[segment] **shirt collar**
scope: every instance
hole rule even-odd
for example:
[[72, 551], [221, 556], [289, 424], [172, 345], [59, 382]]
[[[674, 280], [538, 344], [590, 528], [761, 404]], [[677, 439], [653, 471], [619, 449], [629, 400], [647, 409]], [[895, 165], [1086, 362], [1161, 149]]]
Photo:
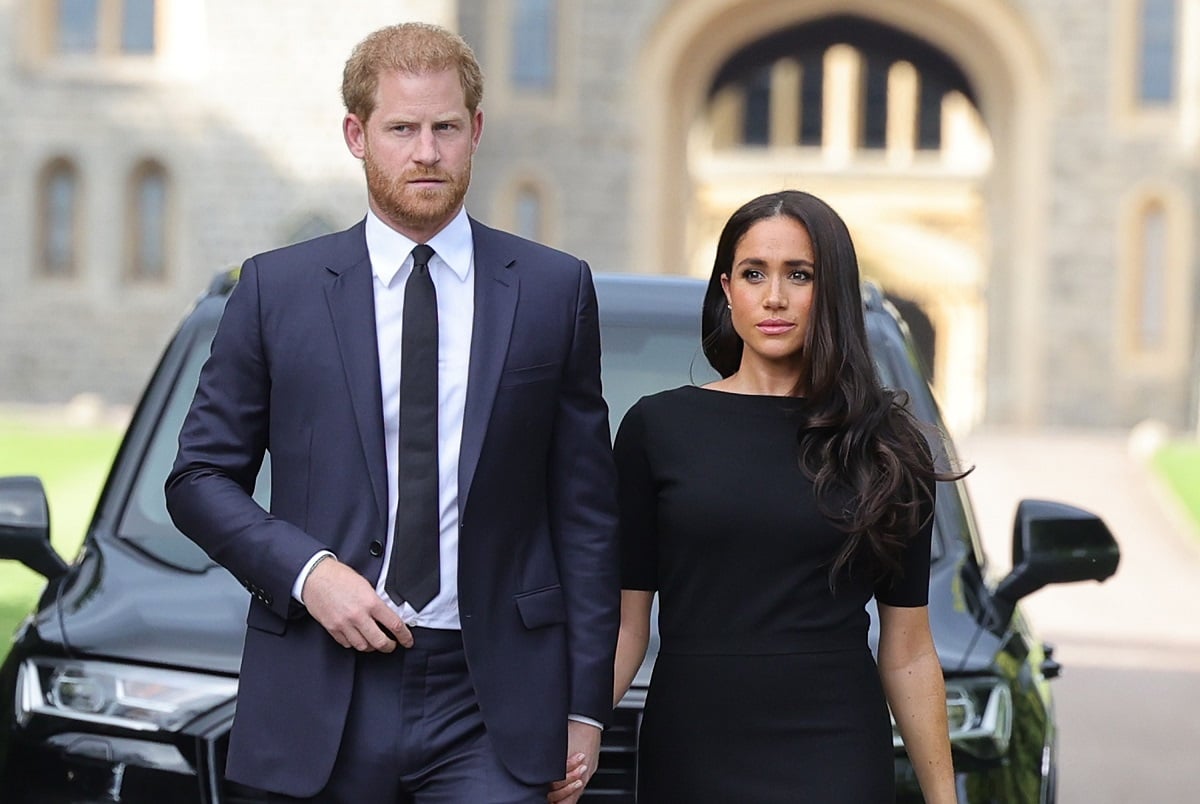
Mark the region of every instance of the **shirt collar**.
[[[368, 209], [365, 226], [365, 236], [373, 273], [385, 286], [392, 283], [417, 243], [384, 223], [372, 210]], [[454, 218], [428, 242], [440, 260], [462, 281], [466, 281], [470, 273], [473, 255], [473, 238], [469, 218], [463, 206]]]

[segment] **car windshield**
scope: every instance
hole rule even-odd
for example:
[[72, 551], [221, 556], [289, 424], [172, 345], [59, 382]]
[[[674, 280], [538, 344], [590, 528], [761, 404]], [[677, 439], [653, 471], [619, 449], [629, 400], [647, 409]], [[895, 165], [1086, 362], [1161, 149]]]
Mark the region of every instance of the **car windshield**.
[[615, 436], [619, 423], [628, 409], [642, 396], [687, 384], [703, 385], [720, 378], [711, 367], [700, 350], [698, 333], [643, 324], [608, 323], [602, 327], [602, 379], [605, 397], [609, 407], [611, 433]]
[[[188, 571], [202, 571], [215, 565], [195, 544], [181, 535], [174, 527], [165, 508], [163, 485], [175, 458], [178, 434], [189, 406], [215, 330], [215, 320], [206, 327], [194, 327], [167, 398], [133, 482], [131, 494], [119, 519], [118, 535], [167, 564]], [[610, 426], [614, 435], [625, 412], [640, 396], [687, 384], [703, 385], [719, 378], [699, 349], [698, 321], [683, 317], [674, 318], [610, 315], [602, 315], [603, 386], [610, 410]], [[906, 354], [878, 360], [877, 365], [883, 384], [893, 387], [905, 387], [903, 372]], [[270, 504], [269, 454], [258, 476], [254, 497], [265, 508]], [[872, 344], [877, 353], [889, 353], [888, 341]], [[935, 539], [935, 557], [941, 553]]]

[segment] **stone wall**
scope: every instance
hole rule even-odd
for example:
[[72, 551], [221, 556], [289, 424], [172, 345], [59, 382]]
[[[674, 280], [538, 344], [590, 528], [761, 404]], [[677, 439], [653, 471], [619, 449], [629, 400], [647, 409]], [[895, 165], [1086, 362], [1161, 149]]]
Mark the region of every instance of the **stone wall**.
[[[484, 134], [467, 207], [492, 225], [512, 226], [514, 187], [530, 183], [544, 190], [548, 242], [586, 258], [597, 271], [679, 272], [686, 268], [669, 254], [650, 265], [636, 236], [632, 206], [644, 181], [636, 155], [646, 127], [671, 109], [637, 107], [638, 88], [665, 76], [641, 74], [640, 59], [678, 4], [660, 0], [582, 0], [560, 3], [558, 86], [545, 96], [518, 92], [508, 84], [510, 0], [430, 0], [395, 3], [349, 0], [331, 14], [329, 4], [291, 0], [163, 2], [171, 17], [166, 58], [141, 70], [59, 71], [31, 57], [23, 45], [31, 3], [0, 0], [0, 273], [0, 402], [61, 402], [88, 391], [117, 403], [132, 402], [178, 317], [215, 272], [288, 240], [309, 218], [344, 227], [362, 216], [365, 201], [358, 164], [346, 153], [340, 131], [339, 71], [350, 48], [364, 33], [405, 15], [455, 25], [478, 51], [487, 76]], [[1148, 185], [1166, 187], [1190, 218], [1200, 212], [1200, 150], [1193, 129], [1200, 114], [1200, 56], [1184, 53], [1180, 112], [1156, 121], [1131, 116], [1118, 91], [1130, 0], [988, 0], [998, 22], [1018, 31], [1043, 71], [1048, 114], [1046, 190], [1035, 211], [1042, 226], [1034, 275], [1016, 275], [1006, 260], [1022, 239], [1020, 198], [986, 209], [989, 317], [988, 418], [997, 423], [1127, 426], [1152, 416], [1174, 427], [1195, 427], [1200, 363], [1200, 227], [1187, 227], [1186, 339], [1172, 364], [1149, 368], [1121, 351], [1120, 332], [1128, 306], [1121, 283], [1129, 201]], [[171, 184], [170, 275], [159, 285], [132, 285], [124, 276], [124, 191], [130, 169], [145, 157], [165, 164]], [[52, 281], [36, 277], [36, 179], [47, 158], [62, 155], [77, 163], [84, 185], [79, 277]], [[922, 0], [932, 8], [960, 7], [967, 0]], [[687, 217], [689, 198], [664, 213]], [[1016, 387], [1023, 398], [1013, 399], [1014, 372], [1031, 372]], [[782, 5], [745, 3], [746, 14]], [[730, 6], [741, 0], [704, 0], [707, 7]], [[811, 0], [795, 8], [822, 7], [823, 0]]]

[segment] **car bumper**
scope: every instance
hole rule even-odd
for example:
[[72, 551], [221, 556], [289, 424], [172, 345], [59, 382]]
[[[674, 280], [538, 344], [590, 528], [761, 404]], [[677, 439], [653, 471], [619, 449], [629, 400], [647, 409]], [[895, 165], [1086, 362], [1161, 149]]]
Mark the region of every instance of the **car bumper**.
[[[158, 742], [128, 736], [65, 731], [15, 730], [0, 780], [0, 801], [8, 804], [98, 804], [119, 801], [129, 804], [257, 804], [267, 800], [260, 793], [224, 780], [224, 765], [230, 721], [210, 725], [202, 734], [176, 735], [174, 742]], [[619, 708], [603, 738], [600, 764], [583, 799], [598, 804], [633, 804], [636, 787], [636, 747], [641, 718], [641, 708]]]

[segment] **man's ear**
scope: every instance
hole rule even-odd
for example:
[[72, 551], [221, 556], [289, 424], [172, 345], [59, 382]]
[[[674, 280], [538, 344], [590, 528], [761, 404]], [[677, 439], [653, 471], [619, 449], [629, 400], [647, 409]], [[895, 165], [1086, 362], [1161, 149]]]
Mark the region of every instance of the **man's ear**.
[[472, 118], [472, 154], [476, 151], [480, 142], [483, 128], [483, 109], [477, 108]]
[[354, 113], [348, 113], [343, 120], [343, 135], [348, 148], [352, 155], [359, 159], [365, 158], [366, 152], [366, 131], [365, 124]]

